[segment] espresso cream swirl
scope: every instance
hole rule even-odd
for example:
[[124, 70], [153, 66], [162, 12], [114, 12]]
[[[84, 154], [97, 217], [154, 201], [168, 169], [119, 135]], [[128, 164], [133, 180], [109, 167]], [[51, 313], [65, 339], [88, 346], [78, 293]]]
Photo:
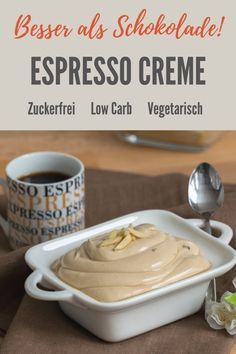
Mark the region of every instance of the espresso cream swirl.
[[132, 241], [124, 249], [115, 249], [113, 244], [103, 247], [101, 246], [110, 236], [107, 234], [85, 241], [80, 247], [69, 252], [52, 264], [52, 269], [62, 281], [79, 290], [99, 301], [106, 302], [116, 301], [128, 298], [166, 285], [187, 278], [211, 268], [210, 262], [203, 256], [200, 253], [199, 247], [193, 242], [175, 237], [159, 230], [154, 225], [148, 224], [143, 224], [133, 228], [141, 233], [145, 236], [141, 238], [136, 238], [132, 236]]

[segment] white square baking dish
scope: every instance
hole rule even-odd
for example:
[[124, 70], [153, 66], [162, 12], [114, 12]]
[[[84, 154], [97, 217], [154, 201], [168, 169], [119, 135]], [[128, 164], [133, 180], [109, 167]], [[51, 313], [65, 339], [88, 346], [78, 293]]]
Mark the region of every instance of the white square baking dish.
[[[230, 227], [220, 222], [212, 221], [212, 226], [220, 230], [221, 235], [218, 239], [199, 229], [200, 221], [195, 219], [187, 220], [167, 211], [161, 210], [147, 210], [129, 214], [72, 234], [37, 245], [28, 250], [25, 257], [26, 262], [34, 271], [27, 279], [25, 283], [26, 292], [32, 297], [43, 300], [58, 301], [62, 310], [71, 318], [97, 336], [107, 341], [114, 342], [129, 338], [193, 314], [199, 310], [203, 303], [208, 286], [211, 280], [229, 271], [236, 263], [236, 251], [228, 246], [233, 234]], [[131, 223], [135, 225], [146, 223], [154, 224], [160, 229], [179, 237], [191, 240], [198, 244], [203, 255], [207, 257], [212, 264], [212, 269], [183, 280], [155, 290], [150, 291], [140, 295], [120, 301], [106, 303], [97, 301], [60, 280], [50, 269], [51, 263], [70, 250], [78, 247], [86, 240], [117, 228], [127, 227]], [[50, 291], [40, 289], [37, 284], [56, 290]]]

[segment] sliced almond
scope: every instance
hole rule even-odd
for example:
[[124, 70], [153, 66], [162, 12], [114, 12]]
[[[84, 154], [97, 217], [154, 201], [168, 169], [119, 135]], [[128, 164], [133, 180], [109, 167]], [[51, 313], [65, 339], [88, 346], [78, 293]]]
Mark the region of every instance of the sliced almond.
[[119, 230], [113, 230], [108, 237], [110, 239], [115, 239], [119, 232]]
[[113, 239], [108, 238], [104, 240], [100, 243], [99, 247], [105, 247], [116, 244], [121, 241], [122, 237], [117, 237], [115, 238], [111, 238]]
[[128, 246], [129, 243], [132, 242], [132, 236], [128, 233], [122, 241], [118, 243], [119, 244], [115, 246], [114, 249], [115, 250], [119, 250], [123, 249]]
[[123, 235], [125, 237], [129, 235], [130, 233], [128, 229], [125, 229]]
[[144, 238], [148, 237], [147, 235], [133, 228], [129, 227], [128, 229], [131, 234], [139, 238]]
[[118, 235], [124, 237], [125, 228], [123, 228], [118, 231]]

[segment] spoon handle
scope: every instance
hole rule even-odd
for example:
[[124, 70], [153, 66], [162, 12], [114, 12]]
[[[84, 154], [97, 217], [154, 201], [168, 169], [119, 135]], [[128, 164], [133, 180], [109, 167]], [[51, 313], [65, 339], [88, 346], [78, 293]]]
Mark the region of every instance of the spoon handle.
[[210, 234], [212, 234], [212, 230], [211, 228], [209, 219], [204, 219], [203, 221], [202, 230]]
[[[216, 289], [216, 281], [217, 280], [213, 279], [210, 284], [208, 290], [208, 297], [211, 297], [212, 301], [216, 301], [217, 300]], [[210, 234], [212, 234], [212, 231], [209, 219], [207, 218], [206, 217], [203, 221], [202, 230]]]

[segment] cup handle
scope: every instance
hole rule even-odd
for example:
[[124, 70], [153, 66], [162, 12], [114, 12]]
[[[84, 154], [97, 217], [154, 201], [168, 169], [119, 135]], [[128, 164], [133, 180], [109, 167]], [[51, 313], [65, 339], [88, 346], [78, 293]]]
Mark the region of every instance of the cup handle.
[[[5, 235], [8, 236], [9, 234], [9, 228], [7, 220], [2, 216], [0, 214], [0, 226], [1, 226], [3, 230]], [[0, 186], [2, 186], [5, 194], [7, 195], [7, 186], [6, 181], [2, 178], [0, 176]]]
[[[220, 235], [218, 238], [218, 240], [224, 244], [229, 244], [233, 236], [233, 231], [230, 226], [221, 222], [213, 220], [211, 220], [210, 223], [211, 227], [220, 231], [221, 234]], [[202, 225], [202, 220], [200, 219], [186, 219], [189, 223], [196, 227], [199, 227], [199, 229]]]

